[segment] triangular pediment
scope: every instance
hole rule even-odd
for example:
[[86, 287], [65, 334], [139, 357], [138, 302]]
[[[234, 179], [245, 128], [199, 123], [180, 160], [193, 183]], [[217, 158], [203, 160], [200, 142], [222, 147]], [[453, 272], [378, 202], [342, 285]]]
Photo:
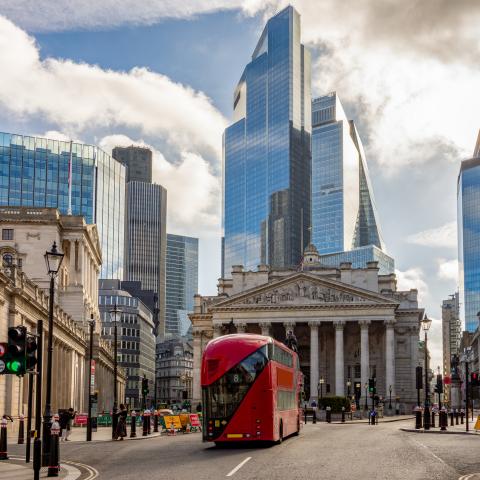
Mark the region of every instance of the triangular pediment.
[[265, 285], [259, 286], [233, 296], [216, 304], [214, 308], [218, 309], [230, 307], [248, 306], [252, 307], [257, 306], [262, 307], [269, 306], [274, 307], [291, 306], [349, 304], [397, 306], [397, 302], [380, 294], [313, 274], [304, 272], [300, 272], [279, 280], [271, 282]]

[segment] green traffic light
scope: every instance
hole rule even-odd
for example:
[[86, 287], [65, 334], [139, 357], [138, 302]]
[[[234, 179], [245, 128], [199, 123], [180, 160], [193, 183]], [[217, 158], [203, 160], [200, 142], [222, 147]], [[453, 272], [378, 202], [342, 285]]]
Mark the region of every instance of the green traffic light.
[[16, 360], [12, 360], [7, 362], [7, 370], [15, 374], [20, 372], [22, 369], [22, 364], [20, 361]]

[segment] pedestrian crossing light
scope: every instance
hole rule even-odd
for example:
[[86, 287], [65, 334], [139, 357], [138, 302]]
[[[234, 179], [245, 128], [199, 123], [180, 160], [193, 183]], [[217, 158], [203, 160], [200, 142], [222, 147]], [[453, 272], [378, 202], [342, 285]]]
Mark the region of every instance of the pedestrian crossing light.
[[471, 373], [471, 382], [470, 382], [472, 387], [480, 386], [480, 374], [476, 372], [472, 372], [474, 373]]
[[142, 392], [145, 397], [149, 392], [148, 379], [145, 377], [143, 377], [142, 382]]
[[376, 393], [376, 379], [374, 378], [370, 378], [369, 381], [368, 389], [369, 393], [374, 394]]

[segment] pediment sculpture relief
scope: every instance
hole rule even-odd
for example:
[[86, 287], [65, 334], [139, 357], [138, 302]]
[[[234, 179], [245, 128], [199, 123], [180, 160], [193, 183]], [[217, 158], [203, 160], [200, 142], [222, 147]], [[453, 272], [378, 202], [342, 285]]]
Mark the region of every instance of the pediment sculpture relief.
[[365, 302], [367, 299], [346, 292], [323, 286], [313, 283], [301, 280], [281, 287], [249, 296], [241, 303], [249, 304], [268, 305], [297, 303], [342, 303]]

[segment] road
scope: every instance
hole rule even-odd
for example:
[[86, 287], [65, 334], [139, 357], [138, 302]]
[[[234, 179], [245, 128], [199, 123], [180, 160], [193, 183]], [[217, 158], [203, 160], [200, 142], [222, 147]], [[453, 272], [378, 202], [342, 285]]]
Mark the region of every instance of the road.
[[62, 445], [62, 458], [91, 466], [98, 470], [99, 478], [121, 480], [126, 479], [211, 480], [229, 478], [245, 480], [262, 479], [323, 479], [348, 480], [355, 479], [423, 480], [427, 479], [456, 480], [467, 474], [478, 473], [467, 480], [480, 480], [480, 435], [476, 436], [455, 435], [422, 434], [399, 431], [400, 427], [411, 427], [411, 421], [405, 422], [384, 423], [374, 426], [363, 424], [309, 424], [304, 427], [300, 436], [285, 440], [282, 444], [267, 448], [248, 448], [222, 449], [201, 442], [200, 434], [183, 435], [119, 442], [70, 443]]

